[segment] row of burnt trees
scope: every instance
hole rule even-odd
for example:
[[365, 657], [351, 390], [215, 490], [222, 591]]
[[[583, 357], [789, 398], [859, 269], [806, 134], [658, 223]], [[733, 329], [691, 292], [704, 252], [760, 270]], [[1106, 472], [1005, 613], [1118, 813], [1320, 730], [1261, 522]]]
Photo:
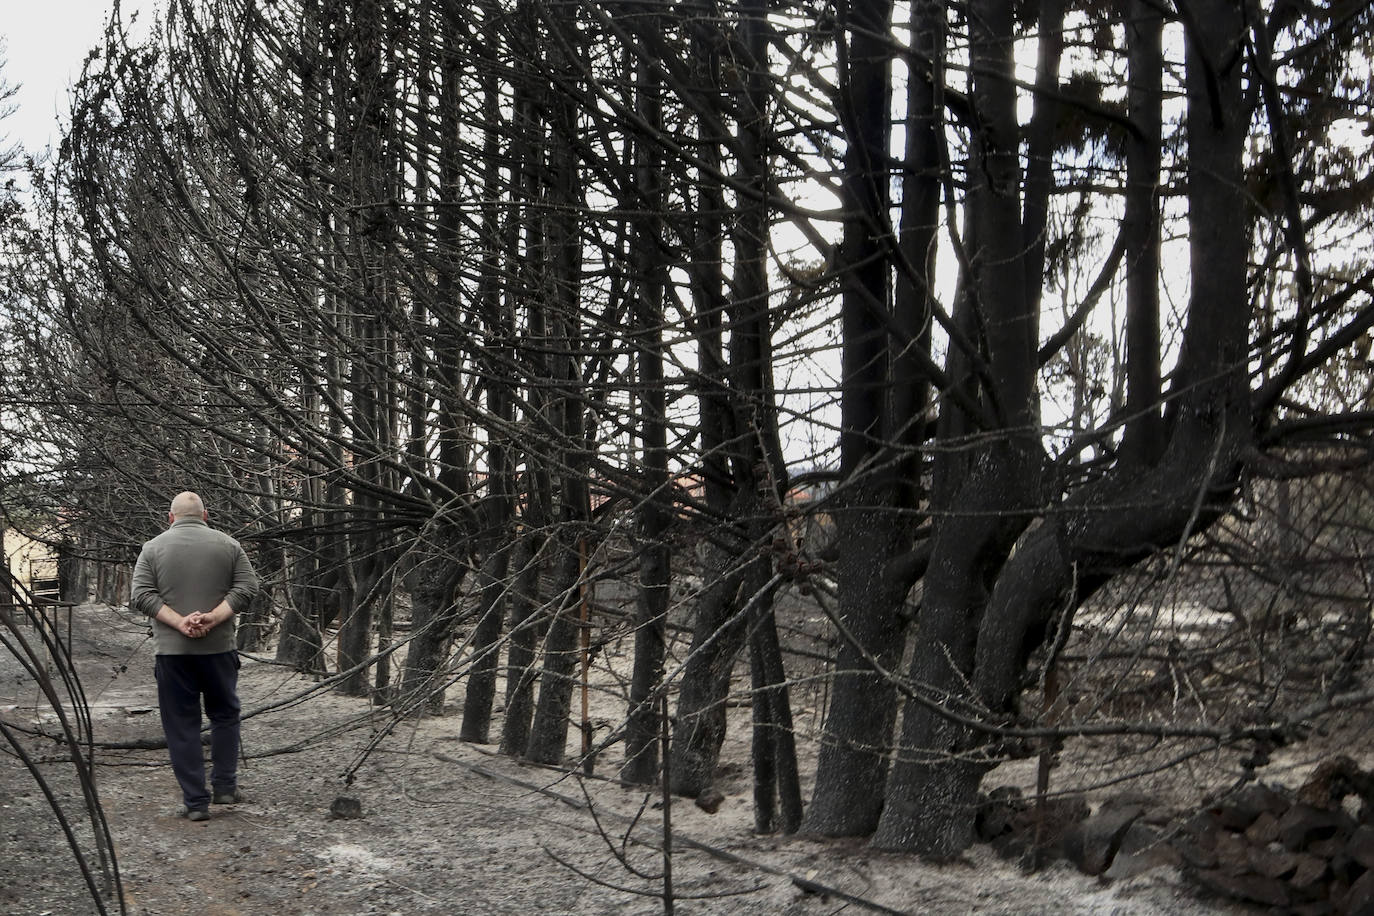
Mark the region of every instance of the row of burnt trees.
[[[587, 567], [637, 588], [633, 674], [621, 728], [627, 780], [656, 779], [664, 691], [675, 694], [672, 787], [693, 796], [713, 783], [734, 661], [747, 649], [752, 675], [759, 827], [872, 836], [879, 846], [949, 855], [968, 845], [979, 780], [1003, 754], [1043, 732], [1017, 702], [1083, 602], [1124, 569], [1209, 527], [1265, 454], [1316, 442], [1326, 456], [1368, 444], [1368, 411], [1336, 410], [1311, 380], [1374, 324], [1366, 264], [1339, 240], [1369, 230], [1365, 152], [1343, 140], [1367, 112], [1370, 13], [1358, 3], [1274, 8], [1215, 0], [1102, 4], [858, 0], [831, 3], [493, 0], [174, 0], [153, 36], [134, 42], [117, 25], [77, 86], [72, 125], [46, 181], [34, 232], [19, 241], [13, 383], [45, 418], [18, 433], [75, 527], [126, 551], [148, 532], [171, 490], [192, 484], [254, 549], [273, 591], [240, 632], [252, 640], [279, 611], [278, 658], [319, 670], [334, 626], [341, 689], [385, 692], [405, 712], [432, 710], [461, 681], [465, 739], [489, 741], [498, 674], [507, 680], [501, 749], [547, 763], [564, 760]], [[838, 647], [813, 796], [803, 818], [785, 667], [772, 612], [781, 588], [819, 570]], [[806, 557], [789, 535], [790, 473], [830, 466], [834, 547]], [[671, 586], [697, 543], [702, 587], [689, 594], [690, 651], [680, 668], [664, 666]], [[1227, 723], [1179, 723], [1179, 733], [1241, 743], [1270, 732]], [[630, 536], [637, 568], [606, 569], [602, 543]], [[1087, 378], [1086, 344], [1117, 336], [1113, 363]], [[1074, 406], [1062, 427], [1052, 397], [1066, 375]], [[404, 639], [392, 624], [401, 593], [412, 602]]]

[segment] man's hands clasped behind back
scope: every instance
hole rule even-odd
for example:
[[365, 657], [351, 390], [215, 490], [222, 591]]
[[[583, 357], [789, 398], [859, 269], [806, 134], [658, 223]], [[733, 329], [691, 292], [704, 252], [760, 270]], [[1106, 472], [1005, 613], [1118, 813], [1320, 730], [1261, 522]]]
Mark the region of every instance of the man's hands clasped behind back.
[[208, 614], [198, 612], [181, 617], [177, 624], [176, 629], [186, 637], [196, 639], [204, 636], [214, 627], [215, 622]]

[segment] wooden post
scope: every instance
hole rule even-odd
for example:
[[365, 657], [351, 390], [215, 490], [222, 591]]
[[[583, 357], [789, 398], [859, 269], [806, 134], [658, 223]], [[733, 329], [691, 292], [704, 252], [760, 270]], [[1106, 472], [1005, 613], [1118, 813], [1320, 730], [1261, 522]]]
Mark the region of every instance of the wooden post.
[[658, 702], [660, 721], [660, 753], [662, 777], [663, 837], [663, 910], [666, 916], [671, 916], [674, 912], [674, 898], [672, 874], [672, 827], [671, 812], [672, 806], [670, 761], [671, 757], [670, 730], [666, 684], [660, 684], [661, 694]]
[[[1036, 812], [1034, 838], [1025, 866], [1030, 871], [1039, 871], [1046, 861], [1045, 839], [1045, 828], [1049, 814], [1046, 801], [1049, 790], [1051, 772], [1054, 766], [1055, 740], [1052, 736], [1042, 739], [1037, 762], [1035, 800]], [[1048, 726], [1057, 719], [1056, 706], [1059, 694], [1059, 686], [1055, 660], [1051, 659], [1043, 681], [1043, 720]]]
[[579, 641], [581, 657], [581, 710], [582, 766], [584, 773], [589, 776], [593, 774], [594, 766], [594, 756], [592, 752], [593, 732], [589, 711], [590, 624], [588, 587], [585, 578], [587, 562], [585, 537], [579, 539], [579, 592], [580, 598], [579, 621]]

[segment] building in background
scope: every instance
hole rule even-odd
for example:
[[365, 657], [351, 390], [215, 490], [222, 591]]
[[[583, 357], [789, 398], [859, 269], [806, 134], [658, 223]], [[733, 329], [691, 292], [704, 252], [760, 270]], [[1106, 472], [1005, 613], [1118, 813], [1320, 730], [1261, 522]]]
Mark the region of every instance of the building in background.
[[0, 533], [0, 543], [11, 577], [36, 597], [51, 600], [59, 600], [61, 596], [58, 557], [57, 552], [48, 544], [35, 540], [12, 528], [6, 527]]

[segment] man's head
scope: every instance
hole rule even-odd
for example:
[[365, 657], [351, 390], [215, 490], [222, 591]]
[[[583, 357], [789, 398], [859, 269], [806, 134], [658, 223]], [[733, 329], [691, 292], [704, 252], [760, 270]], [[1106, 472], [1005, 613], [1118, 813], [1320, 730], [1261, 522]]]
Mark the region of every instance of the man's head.
[[208, 515], [201, 497], [196, 493], [189, 491], [182, 491], [172, 501], [169, 512], [169, 522], [173, 523], [180, 519], [188, 519], [197, 518], [208, 522]]

